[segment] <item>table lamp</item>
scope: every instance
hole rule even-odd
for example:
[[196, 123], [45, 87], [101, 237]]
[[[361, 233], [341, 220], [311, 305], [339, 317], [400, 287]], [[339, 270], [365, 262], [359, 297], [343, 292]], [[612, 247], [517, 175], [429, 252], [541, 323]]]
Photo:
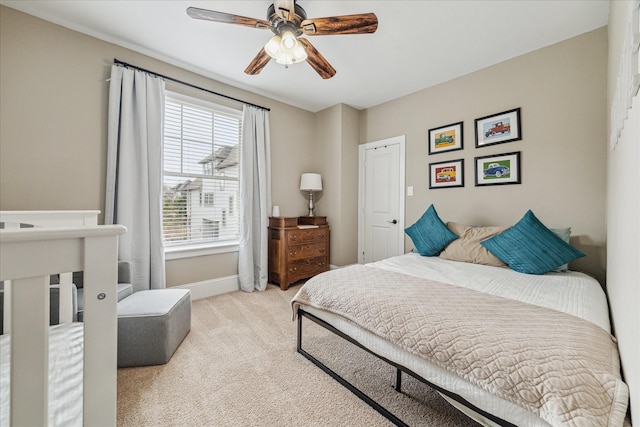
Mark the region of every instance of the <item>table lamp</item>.
[[322, 191], [322, 179], [320, 174], [312, 173], [304, 173], [301, 177], [300, 186], [300, 190], [307, 191], [309, 192], [309, 202], [308, 207], [309, 211], [307, 216], [311, 217], [315, 217], [314, 208], [314, 191]]

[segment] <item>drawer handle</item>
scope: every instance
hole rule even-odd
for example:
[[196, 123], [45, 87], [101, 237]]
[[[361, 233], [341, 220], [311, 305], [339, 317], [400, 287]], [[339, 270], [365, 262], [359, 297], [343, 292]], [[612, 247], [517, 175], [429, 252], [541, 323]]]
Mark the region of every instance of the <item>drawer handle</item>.
[[320, 233], [317, 235], [321, 238], [325, 237], [325, 234], [324, 233]]
[[297, 236], [295, 235], [291, 235], [290, 234], [289, 239], [295, 241], [297, 240]]
[[324, 253], [325, 252], [325, 248], [323, 246], [321, 249], [320, 247], [318, 251], [321, 253]]
[[298, 272], [297, 271], [297, 267], [293, 267], [295, 268], [290, 268], [289, 272], [290, 271], [292, 273]]
[[324, 267], [325, 265], [325, 263], [323, 262], [319, 262], [318, 265], [320, 267]]
[[295, 252], [290, 252], [290, 257], [295, 257], [297, 255], [297, 251], [293, 251]]

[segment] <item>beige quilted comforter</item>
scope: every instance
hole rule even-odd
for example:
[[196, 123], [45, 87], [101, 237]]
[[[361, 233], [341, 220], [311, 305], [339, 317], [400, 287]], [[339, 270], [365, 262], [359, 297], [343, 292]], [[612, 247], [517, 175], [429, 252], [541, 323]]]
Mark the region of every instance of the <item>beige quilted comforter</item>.
[[370, 332], [463, 378], [479, 387], [535, 414], [553, 426], [622, 426], [628, 402], [628, 390], [620, 375], [619, 357], [614, 339], [609, 333], [591, 322], [551, 309], [490, 295], [472, 290], [369, 266], [356, 265], [322, 274], [308, 281], [291, 302], [295, 314], [299, 305], [306, 305], [342, 316]]

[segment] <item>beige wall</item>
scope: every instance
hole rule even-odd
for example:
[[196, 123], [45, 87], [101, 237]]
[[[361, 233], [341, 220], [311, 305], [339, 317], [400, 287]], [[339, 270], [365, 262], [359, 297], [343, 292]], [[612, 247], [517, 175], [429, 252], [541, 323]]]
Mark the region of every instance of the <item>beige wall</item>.
[[357, 205], [358, 195], [358, 182], [359, 130], [359, 111], [343, 104], [342, 113], [341, 140], [341, 175], [340, 192], [341, 196], [339, 213], [341, 226], [339, 230], [340, 234], [336, 240], [339, 242], [341, 251], [337, 260], [339, 265], [357, 263], [358, 257], [358, 220], [357, 209], [352, 209], [353, 203]]
[[[614, 151], [608, 151], [607, 200], [607, 288], [612, 315], [612, 320], [618, 343], [625, 380], [629, 386], [631, 395], [631, 410], [634, 425], [640, 424], [640, 233], [640, 154], [640, 97], [636, 96], [618, 144]], [[617, 78], [624, 39], [631, 13], [632, 2], [610, 1], [609, 27], [608, 104], [610, 109]]]
[[[399, 135], [406, 135], [406, 186], [414, 186], [414, 197], [406, 197], [406, 226], [414, 223], [432, 202], [443, 220], [482, 225], [506, 225], [516, 223], [529, 208], [549, 227], [572, 227], [571, 243], [589, 255], [571, 266], [593, 274], [603, 282], [605, 277], [605, 235], [604, 220], [606, 152], [602, 143], [606, 134], [606, 80], [607, 38], [606, 27], [516, 58], [367, 110], [361, 114], [361, 143], [374, 141]], [[518, 107], [521, 107], [523, 140], [475, 149], [474, 119]], [[521, 151], [522, 171], [522, 184], [482, 187], [474, 187], [474, 157]], [[428, 163], [464, 158], [464, 188], [428, 189]], [[442, 125], [463, 121], [464, 150], [428, 155], [428, 130]], [[406, 238], [406, 250], [412, 247], [410, 239]]]
[[331, 245], [330, 264], [340, 266], [357, 263], [357, 211], [358, 169], [359, 112], [351, 107], [340, 104], [316, 113], [316, 145], [313, 153], [318, 171], [323, 177], [323, 184], [325, 189], [318, 200], [317, 215], [327, 215], [331, 230]]
[[[283, 215], [295, 216], [301, 214], [305, 199], [299, 199], [299, 176], [312, 166], [313, 158], [310, 153], [314, 145], [313, 132], [316, 117], [312, 113], [226, 85], [109, 43], [75, 32], [0, 5], [0, 176], [0, 210], [61, 209], [98, 209], [104, 212], [107, 125], [108, 79], [113, 57], [218, 92], [271, 108], [270, 117], [272, 153], [272, 188], [274, 204], [279, 204]], [[237, 253], [168, 261], [166, 266], [168, 286], [192, 283], [237, 274]], [[167, 88], [202, 96], [202, 92], [167, 83]], [[211, 95], [212, 100], [241, 108], [238, 103], [230, 103]]]

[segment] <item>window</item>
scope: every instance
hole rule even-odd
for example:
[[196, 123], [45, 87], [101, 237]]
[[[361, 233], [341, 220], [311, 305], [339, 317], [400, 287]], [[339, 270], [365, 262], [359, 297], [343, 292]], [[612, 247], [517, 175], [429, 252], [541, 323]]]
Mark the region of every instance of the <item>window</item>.
[[218, 227], [219, 222], [214, 220], [204, 219], [203, 220], [203, 233], [206, 237], [210, 238], [214, 238], [219, 237], [219, 225]]
[[237, 243], [239, 236], [239, 217], [237, 208], [231, 213], [227, 211], [231, 200], [239, 200], [239, 163], [242, 121], [242, 113], [200, 100], [168, 92], [165, 102], [164, 145], [163, 234], [165, 247], [169, 249], [214, 246]]

